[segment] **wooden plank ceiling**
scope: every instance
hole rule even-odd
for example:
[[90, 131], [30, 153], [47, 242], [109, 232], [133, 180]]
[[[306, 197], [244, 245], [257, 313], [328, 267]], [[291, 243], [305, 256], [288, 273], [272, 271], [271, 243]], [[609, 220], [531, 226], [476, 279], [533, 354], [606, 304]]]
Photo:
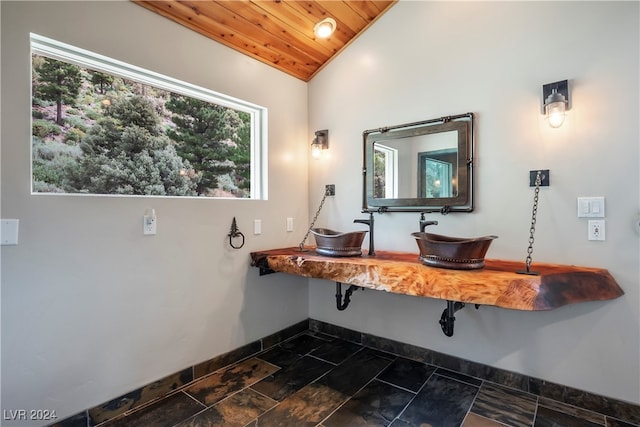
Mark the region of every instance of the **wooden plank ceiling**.
[[[398, 0], [358, 1], [328, 0], [324, 1], [267, 0], [219, 1], [184, 0], [132, 0], [138, 4], [214, 40], [272, 66], [304, 81], [309, 81], [316, 73], [394, 4]], [[337, 23], [336, 31], [327, 39], [316, 38], [313, 32], [314, 24], [327, 17], [332, 17]]]

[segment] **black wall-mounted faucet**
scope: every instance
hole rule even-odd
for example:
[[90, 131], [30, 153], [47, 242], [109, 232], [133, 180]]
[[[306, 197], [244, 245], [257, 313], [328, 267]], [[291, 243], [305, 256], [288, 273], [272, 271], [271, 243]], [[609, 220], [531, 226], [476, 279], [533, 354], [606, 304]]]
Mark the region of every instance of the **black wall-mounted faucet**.
[[419, 225], [420, 232], [424, 232], [427, 226], [432, 225], [438, 225], [438, 221], [426, 220], [424, 215], [425, 215], [423, 211], [420, 218]]
[[369, 226], [369, 245], [368, 256], [375, 256], [374, 243], [374, 219], [373, 212], [369, 212], [369, 219], [356, 219], [352, 222], [356, 223], [360, 223], [365, 224]]

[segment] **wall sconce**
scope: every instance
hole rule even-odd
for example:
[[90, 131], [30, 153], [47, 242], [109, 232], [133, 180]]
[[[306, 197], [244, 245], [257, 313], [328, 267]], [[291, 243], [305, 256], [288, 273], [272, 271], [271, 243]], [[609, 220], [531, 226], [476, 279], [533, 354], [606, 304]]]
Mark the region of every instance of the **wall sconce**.
[[565, 111], [569, 110], [569, 94], [568, 81], [566, 80], [543, 85], [543, 111], [546, 116], [550, 126], [554, 128], [558, 128], [563, 124], [565, 117]]
[[336, 21], [332, 18], [328, 17], [318, 22], [314, 27], [314, 33], [316, 37], [321, 38], [327, 38], [332, 35], [337, 26]]
[[315, 137], [312, 142], [311, 147], [311, 154], [314, 159], [320, 159], [323, 150], [327, 150], [329, 145], [328, 136], [328, 130], [321, 130], [315, 132]]

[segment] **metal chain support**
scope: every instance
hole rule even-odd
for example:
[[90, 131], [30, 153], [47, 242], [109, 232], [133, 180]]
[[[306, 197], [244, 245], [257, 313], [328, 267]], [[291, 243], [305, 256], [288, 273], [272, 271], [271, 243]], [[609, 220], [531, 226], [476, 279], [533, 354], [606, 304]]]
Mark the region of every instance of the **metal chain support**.
[[325, 190], [324, 196], [323, 197], [317, 210], [307, 231], [305, 235], [299, 245], [299, 251], [303, 251], [304, 244], [307, 239], [309, 234], [310, 234], [311, 230], [314, 226], [320, 213], [327, 196], [328, 196], [328, 191]]
[[532, 258], [534, 239], [537, 212], [539, 196], [540, 187], [542, 180], [542, 175], [541, 171], [537, 171], [535, 182], [534, 201], [532, 211], [532, 217], [530, 229], [529, 245], [527, 249], [526, 266], [526, 273], [531, 273], [530, 268]]

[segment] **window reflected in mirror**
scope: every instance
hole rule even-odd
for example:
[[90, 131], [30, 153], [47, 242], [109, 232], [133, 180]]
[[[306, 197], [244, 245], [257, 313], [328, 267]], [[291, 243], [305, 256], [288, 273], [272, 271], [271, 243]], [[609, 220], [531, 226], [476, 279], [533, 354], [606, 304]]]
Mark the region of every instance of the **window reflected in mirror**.
[[374, 150], [374, 197], [379, 198], [398, 198], [398, 149], [376, 143]]

